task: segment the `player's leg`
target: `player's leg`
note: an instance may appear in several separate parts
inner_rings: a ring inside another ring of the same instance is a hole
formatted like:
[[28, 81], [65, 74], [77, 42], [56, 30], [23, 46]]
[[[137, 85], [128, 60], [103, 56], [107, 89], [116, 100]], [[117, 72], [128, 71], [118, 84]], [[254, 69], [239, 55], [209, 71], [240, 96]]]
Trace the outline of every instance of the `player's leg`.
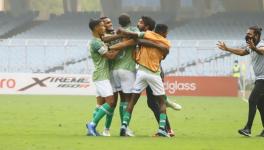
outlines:
[[[160, 109], [157, 98], [153, 95], [153, 92], [149, 86], [146, 89], [147, 98], [147, 102], [148, 106], [152, 111], [155, 117], [155, 118], [159, 124], [160, 110]], [[165, 129], [166, 129], [170, 136], [174, 136], [175, 135], [173, 130], [171, 128], [170, 123], [167, 115], [166, 121], [166, 125]]]
[[[103, 132], [102, 133], [103, 136], [111, 136], [110, 132], [110, 128], [112, 121], [114, 113], [115, 112], [108, 114], [106, 114], [106, 116], [105, 127]], [[117, 105], [118, 97], [118, 92], [116, 88], [116, 85], [114, 81], [114, 75], [112, 70], [110, 73], [110, 81], [114, 94], [113, 92], [114, 96], [114, 110], [116, 106]]]
[[171, 100], [166, 96], [168, 95], [164, 95], [165, 102], [167, 107], [174, 109], [172, 110], [177, 110], [178, 111], [182, 109], [182, 106], [179, 104]]
[[87, 124], [88, 132], [87, 136], [88, 135], [97, 136], [99, 135], [97, 131], [96, 132], [96, 127], [97, 125], [104, 115], [108, 114], [110, 115], [113, 113], [114, 109], [114, 100], [113, 91], [109, 80], [102, 80], [104, 81], [99, 81], [95, 82], [96, 90], [99, 96], [103, 97], [105, 99], [105, 103], [101, 106], [95, 116], [90, 123]]
[[101, 106], [105, 103], [104, 97], [103, 99], [101, 96], [96, 96], [96, 100], [97, 102], [96, 107], [93, 113], [93, 119], [96, 115], [96, 114]]
[[120, 96], [119, 110], [120, 120], [122, 125], [124, 110], [126, 108], [127, 104], [127, 102], [126, 102], [124, 94], [122, 92], [121, 86], [121, 82], [119, 70], [114, 70], [113, 73], [113, 79], [116, 91], [118, 92]]
[[120, 136], [127, 136], [126, 131], [127, 133], [127, 128], [129, 125], [131, 118], [133, 110], [134, 107], [138, 100], [140, 96], [140, 93], [132, 93], [131, 98], [131, 99], [128, 104], [128, 106], [124, 114], [123, 119], [123, 120], [120, 132]]
[[158, 123], [159, 121], [160, 110], [158, 104], [155, 100], [155, 98], [153, 94], [153, 92], [149, 86], [146, 88], [147, 102], [148, 106], [152, 111], [154, 115], [156, 120], [157, 120]]
[[[128, 105], [128, 103], [131, 98], [132, 89], [135, 82], [136, 75], [135, 72], [133, 72], [128, 70], [122, 69], [120, 69], [118, 70], [119, 74], [120, 81], [121, 87], [121, 89], [124, 101], [123, 106], [123, 115], [124, 113], [125, 112]], [[134, 135], [133, 131], [129, 128], [127, 126], [126, 134], [129, 136], [134, 136]], [[123, 119], [122, 120], [123, 122]]]
[[120, 132], [120, 136], [125, 136], [126, 134], [126, 129], [130, 122], [132, 113], [134, 108], [134, 107], [138, 100], [142, 91], [147, 87], [147, 82], [145, 80], [145, 73], [142, 71], [138, 71], [137, 73], [137, 77], [134, 84], [132, 91], [132, 94], [130, 100], [128, 102], [128, 106], [124, 114], [123, 120]]
[[158, 134], [161, 136], [169, 137], [169, 136], [166, 130], [166, 122], [167, 118], [166, 109], [165, 98], [164, 100], [165, 91], [161, 77], [156, 75], [150, 74], [149, 73], [147, 80], [147, 82], [153, 92], [153, 94], [157, 99], [159, 103], [159, 113], [160, 111], [159, 120], [159, 127]]
[[114, 113], [114, 109], [116, 108], [118, 97], [118, 93], [116, 92], [114, 92], [114, 101], [113, 108], [113, 112], [111, 113], [106, 114], [106, 118], [104, 131], [103, 131], [102, 135], [105, 136], [111, 136], [110, 132], [110, 128], [112, 121]]
[[126, 97], [126, 96], [121, 90], [119, 93], [120, 95], [120, 99], [119, 110], [121, 125], [123, 121], [123, 116], [127, 107], [128, 103]]

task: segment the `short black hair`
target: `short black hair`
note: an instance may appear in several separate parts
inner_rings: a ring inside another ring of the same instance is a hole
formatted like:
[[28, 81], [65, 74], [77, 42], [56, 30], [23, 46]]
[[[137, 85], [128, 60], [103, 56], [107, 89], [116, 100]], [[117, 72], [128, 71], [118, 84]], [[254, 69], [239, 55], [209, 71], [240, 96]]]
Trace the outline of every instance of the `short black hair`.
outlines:
[[103, 16], [99, 18], [101, 19], [99, 20], [103, 20], [110, 17], [104, 16]]
[[163, 33], [168, 32], [168, 26], [164, 24], [157, 24], [155, 28], [155, 32], [158, 33]]
[[118, 19], [119, 23], [121, 26], [121, 27], [125, 27], [129, 25], [131, 23], [130, 16], [129, 15], [124, 13], [125, 14], [121, 14]]
[[155, 24], [155, 21], [150, 17], [146, 16], [142, 16], [141, 18], [143, 21], [145, 26], [149, 26], [149, 30], [152, 30], [150, 31], [154, 30], [156, 22]]
[[252, 26], [247, 29], [249, 29], [254, 31], [254, 34], [258, 35], [260, 37], [261, 36], [262, 28], [257, 25], [253, 26]]
[[93, 31], [95, 27], [101, 23], [102, 21], [99, 19], [90, 19], [89, 26], [89, 28]]

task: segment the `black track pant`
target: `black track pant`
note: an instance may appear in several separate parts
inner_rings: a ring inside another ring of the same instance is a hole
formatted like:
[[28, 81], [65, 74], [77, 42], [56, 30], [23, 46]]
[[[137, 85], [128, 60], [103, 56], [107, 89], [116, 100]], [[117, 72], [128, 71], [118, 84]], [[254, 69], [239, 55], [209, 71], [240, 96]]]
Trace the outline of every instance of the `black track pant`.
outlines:
[[264, 80], [258, 80], [255, 82], [255, 86], [252, 91], [251, 95], [250, 95], [248, 104], [249, 104], [248, 120], [246, 125], [245, 128], [250, 129], [252, 128], [253, 121], [256, 113], [257, 108], [259, 110], [262, 122], [263, 128], [264, 126]]

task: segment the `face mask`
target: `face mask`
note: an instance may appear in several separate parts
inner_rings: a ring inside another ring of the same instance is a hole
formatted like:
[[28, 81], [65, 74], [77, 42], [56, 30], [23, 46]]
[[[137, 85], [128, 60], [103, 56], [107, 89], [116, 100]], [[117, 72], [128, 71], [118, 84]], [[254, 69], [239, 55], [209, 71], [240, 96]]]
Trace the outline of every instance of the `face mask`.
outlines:
[[256, 38], [248, 36], [247, 34], [245, 37], [245, 39], [248, 44], [250, 40], [253, 40], [254, 45], [257, 45], [259, 42]]

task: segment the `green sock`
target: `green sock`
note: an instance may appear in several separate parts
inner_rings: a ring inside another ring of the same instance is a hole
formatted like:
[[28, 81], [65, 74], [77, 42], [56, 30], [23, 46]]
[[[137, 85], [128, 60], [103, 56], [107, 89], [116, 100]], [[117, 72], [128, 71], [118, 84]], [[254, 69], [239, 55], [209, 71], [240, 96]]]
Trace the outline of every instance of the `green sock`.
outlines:
[[131, 118], [131, 113], [130, 113], [126, 111], [125, 111], [123, 119], [122, 125], [129, 126], [129, 125]]
[[167, 118], [166, 114], [162, 113], [160, 115], [159, 128], [164, 129], [165, 129], [166, 123], [166, 116]]
[[114, 110], [115, 109], [111, 108], [109, 110], [109, 114], [106, 115], [106, 117], [105, 128], [108, 129], [110, 128], [112, 121]]
[[125, 111], [124, 107], [126, 102], [122, 102], [121, 100], [119, 107], [119, 111], [121, 123], [122, 125], [124, 113], [125, 112], [124, 109]]
[[98, 123], [103, 117], [106, 113], [109, 113], [109, 110], [112, 108], [109, 106], [110, 105], [106, 103], [101, 106], [96, 114], [97, 115], [93, 118], [92, 122], [95, 123], [96, 126]]
[[123, 106], [123, 112], [125, 112], [127, 108], [128, 104], [128, 102], [122, 102], [124, 103]]
[[99, 105], [97, 106], [96, 107], [93, 113], [93, 117], [92, 118], [94, 119], [100, 107]]

